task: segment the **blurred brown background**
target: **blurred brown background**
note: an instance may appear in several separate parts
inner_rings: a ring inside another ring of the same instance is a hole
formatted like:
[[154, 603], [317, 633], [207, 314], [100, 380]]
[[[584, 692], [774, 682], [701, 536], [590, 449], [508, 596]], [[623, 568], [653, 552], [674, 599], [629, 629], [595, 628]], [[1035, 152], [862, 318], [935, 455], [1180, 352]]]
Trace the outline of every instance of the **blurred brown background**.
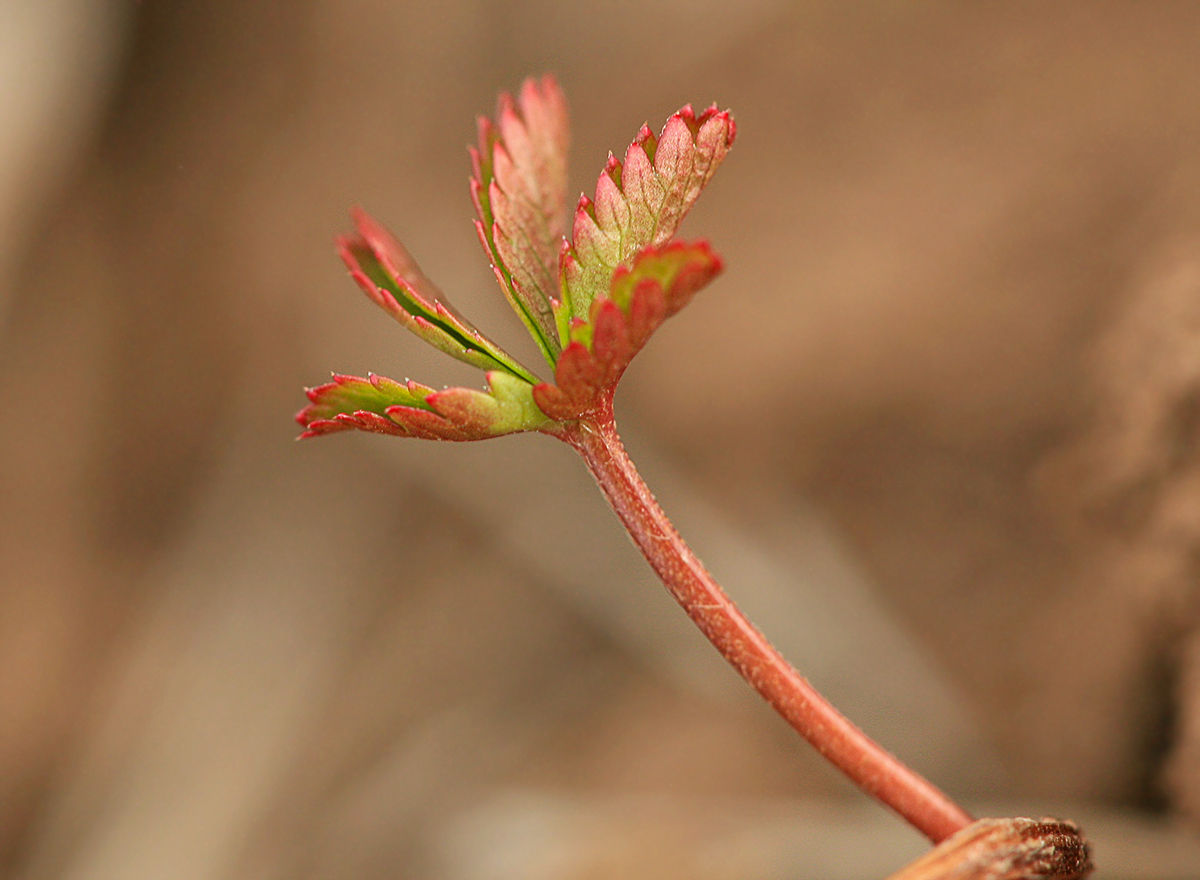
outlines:
[[477, 249], [466, 187], [473, 118], [528, 74], [555, 71], [573, 104], [573, 189], [590, 189], [607, 153], [688, 101], [734, 109], [738, 144], [684, 228], [715, 243], [729, 269], [639, 357], [617, 406], [636, 459], [701, 555], [800, 668], [878, 738], [980, 812], [1069, 813], [1089, 825], [1107, 877], [1200, 878], [1200, 53], [1200, 7], [1193, 4], [752, 3], [332, 0], [165, 2], [8, 0], [0, 5], [0, 524], [0, 876], [18, 878], [652, 878], [880, 878], [923, 850], [917, 835], [845, 786], [724, 668], [661, 593], [567, 450], [536, 436], [457, 446], [346, 436], [297, 445], [291, 415], [330, 369], [456, 384], [476, 377], [409, 338], [353, 288], [330, 245], [356, 202], [390, 225], [462, 310], [502, 342], [528, 353]]

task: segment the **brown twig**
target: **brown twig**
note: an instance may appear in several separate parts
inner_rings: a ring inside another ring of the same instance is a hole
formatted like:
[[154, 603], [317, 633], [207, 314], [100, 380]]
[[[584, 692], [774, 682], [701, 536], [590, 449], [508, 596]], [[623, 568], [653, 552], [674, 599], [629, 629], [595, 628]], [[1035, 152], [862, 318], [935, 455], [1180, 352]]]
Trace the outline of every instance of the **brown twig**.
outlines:
[[890, 880], [1052, 880], [1081, 880], [1092, 873], [1090, 849], [1079, 828], [1071, 822], [1052, 819], [1007, 818], [1003, 819], [981, 819], [946, 840], [924, 856], [887, 879]]

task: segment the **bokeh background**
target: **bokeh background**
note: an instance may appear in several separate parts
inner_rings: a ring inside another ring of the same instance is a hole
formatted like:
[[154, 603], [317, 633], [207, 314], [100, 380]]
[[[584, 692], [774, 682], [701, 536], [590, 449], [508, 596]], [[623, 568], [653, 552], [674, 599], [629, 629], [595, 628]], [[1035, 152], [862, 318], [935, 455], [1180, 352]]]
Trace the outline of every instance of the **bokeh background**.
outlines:
[[477, 248], [466, 186], [474, 118], [526, 75], [554, 71], [573, 105], [572, 188], [590, 190], [607, 154], [688, 101], [734, 109], [738, 144], [683, 229], [714, 241], [728, 272], [657, 336], [625, 379], [617, 413], [647, 479], [711, 568], [800, 668], [874, 735], [982, 814], [1071, 814], [1096, 838], [1104, 877], [1200, 878], [1200, 7], [1192, 4], [988, 4], [618, 0], [609, 3], [362, 0], [3, 0], [0, 4], [0, 671], [0, 876], [32, 880], [303, 878], [773, 880], [883, 877], [924, 850], [918, 835], [846, 786], [721, 664], [654, 582], [569, 451], [538, 436], [459, 446], [349, 435], [296, 445], [292, 414], [330, 370], [461, 384], [477, 377], [409, 338], [355, 290], [330, 247], [355, 203], [390, 225], [462, 310], [503, 343], [530, 354]]

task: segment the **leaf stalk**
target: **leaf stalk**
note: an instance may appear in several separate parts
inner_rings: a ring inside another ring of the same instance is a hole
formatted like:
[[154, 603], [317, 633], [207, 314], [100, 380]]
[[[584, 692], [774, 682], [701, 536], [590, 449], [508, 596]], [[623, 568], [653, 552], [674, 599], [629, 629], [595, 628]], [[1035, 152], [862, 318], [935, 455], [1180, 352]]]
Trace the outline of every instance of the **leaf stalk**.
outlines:
[[633, 465], [617, 432], [610, 390], [584, 418], [548, 431], [576, 449], [638, 548], [682, 609], [739, 674], [803, 737], [865, 792], [894, 811], [936, 845], [972, 823], [974, 819], [940, 790], [888, 752], [833, 707], [780, 653], [731, 600], [679, 534]]

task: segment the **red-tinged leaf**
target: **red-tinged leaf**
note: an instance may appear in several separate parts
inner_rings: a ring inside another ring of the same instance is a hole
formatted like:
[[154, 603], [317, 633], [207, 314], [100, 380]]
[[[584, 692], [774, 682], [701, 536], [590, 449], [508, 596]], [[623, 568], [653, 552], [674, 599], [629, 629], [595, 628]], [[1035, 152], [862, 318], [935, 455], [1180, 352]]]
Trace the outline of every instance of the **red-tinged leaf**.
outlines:
[[556, 366], [555, 384], [544, 383], [534, 387], [533, 397], [540, 409], [550, 418], [561, 421], [577, 419], [588, 411], [593, 405], [604, 377], [603, 369], [586, 345], [574, 340], [563, 351]]
[[299, 435], [299, 439], [306, 439], [346, 430], [352, 430], [355, 426], [351, 424], [349, 425], [334, 419], [320, 419], [312, 421], [308, 424], [303, 432]]
[[714, 104], [697, 117], [689, 104], [669, 119], [657, 139], [645, 125], [620, 162], [611, 156], [598, 182], [594, 200], [581, 199], [573, 222], [572, 252], [560, 258], [560, 286], [573, 316], [586, 316], [594, 299], [606, 295], [616, 269], [628, 266], [641, 250], [664, 244], [674, 235], [683, 218], [726, 155], [735, 138], [736, 126], [728, 111], [719, 111]]
[[366, 378], [335, 374], [331, 382], [305, 390], [310, 403], [296, 415], [297, 422], [310, 430], [314, 423], [334, 419], [338, 416], [363, 411], [372, 412], [381, 416], [385, 415], [387, 408], [394, 405], [425, 406], [424, 397], [430, 390], [413, 383], [406, 385], [372, 373]]
[[342, 431], [354, 430], [398, 436], [410, 436], [408, 432], [385, 417], [369, 411], [357, 411], [350, 413], [338, 413], [331, 419], [320, 419], [310, 422], [299, 438], [304, 439]]
[[498, 369], [489, 373], [487, 390], [452, 388], [437, 392], [430, 388], [411, 381], [403, 384], [375, 375], [366, 378], [338, 375], [329, 383], [307, 391], [310, 404], [297, 415], [297, 421], [305, 427], [302, 438], [353, 429], [429, 439], [456, 440], [475, 440], [523, 431], [540, 430], [550, 421], [535, 404], [531, 384]]
[[466, 430], [485, 431], [493, 422], [497, 407], [495, 400], [488, 394], [471, 389], [460, 387], [449, 388], [430, 396], [428, 402], [439, 415]]
[[640, 350], [667, 316], [667, 301], [660, 283], [651, 278], [644, 278], [634, 286], [629, 302], [628, 320], [631, 345], [636, 350]]
[[630, 268], [620, 267], [614, 275], [608, 296], [594, 301], [589, 322], [592, 326], [592, 350], [604, 366], [609, 381], [615, 382], [631, 360], [663, 321], [683, 307], [695, 293], [722, 270], [722, 262], [706, 242], [687, 243], [675, 241], [662, 246], [647, 248], [637, 255]]
[[591, 396], [594, 391], [598, 389], [603, 378], [603, 371], [590, 350], [577, 342], [573, 342], [564, 350], [556, 371], [556, 379], [559, 386], [570, 395], [580, 399]]
[[594, 358], [605, 369], [606, 375], [618, 364], [622, 370], [632, 356], [632, 348], [628, 324], [625, 315], [617, 304], [608, 298], [596, 301], [593, 307], [593, 316], [592, 350]]
[[470, 188], [478, 217], [478, 227], [485, 251], [496, 269], [502, 290], [537, 342], [549, 363], [554, 364], [562, 345], [554, 308], [558, 292], [558, 252], [567, 227], [567, 162], [569, 131], [566, 101], [554, 78], [548, 75], [539, 80], [526, 79], [516, 101], [506, 93], [500, 96], [495, 122], [480, 118], [478, 146], [472, 152], [474, 177]]
[[440, 291], [421, 271], [405, 248], [389, 232], [359, 208], [352, 214], [357, 230], [356, 234], [339, 238], [337, 242], [340, 253], [355, 280], [371, 299], [409, 330], [430, 344], [458, 359], [484, 370], [502, 369], [529, 382], [537, 382], [535, 376], [476, 329], [445, 302]]
[[406, 436], [411, 436], [419, 439], [460, 441], [477, 438], [469, 437], [463, 429], [441, 415], [421, 408], [397, 405], [399, 406], [389, 407], [386, 414], [391, 421], [403, 430]]
[[369, 411], [358, 411], [351, 414], [340, 414], [333, 420], [343, 426], [372, 433], [400, 436], [410, 436], [410, 433], [390, 419]]
[[539, 409], [552, 419], [559, 421], [568, 421], [576, 419], [586, 410], [586, 406], [577, 406], [567, 394], [557, 385], [543, 382], [533, 387], [533, 397]]
[[706, 241], [690, 243], [675, 241], [659, 247], [650, 247], [638, 254], [630, 268], [622, 267], [615, 273], [611, 283], [609, 295], [624, 311], [628, 312], [630, 298], [635, 287], [645, 279], [654, 279], [664, 290], [666, 309], [664, 317], [673, 315], [686, 305], [697, 291], [709, 283], [723, 268], [723, 262]]
[[580, 418], [597, 405], [602, 394], [611, 393], [632, 359], [666, 317], [681, 309], [694, 294], [722, 269], [721, 261], [706, 242], [692, 243], [672, 242], [665, 245], [648, 247], [636, 256], [631, 267], [619, 267], [614, 274], [608, 295], [593, 300], [588, 321], [575, 320], [570, 330], [571, 342], [561, 354], [556, 369], [554, 385], [542, 384], [534, 387], [533, 398], [545, 414], [559, 421]]
[[442, 296], [440, 289], [423, 273], [412, 256], [398, 239], [360, 207], [356, 206], [350, 210], [352, 220], [360, 238], [371, 251], [389, 277], [403, 282], [422, 305], [438, 302]]
[[498, 371], [488, 373], [488, 387], [486, 391], [464, 388], [450, 388], [430, 395], [426, 401], [435, 411], [480, 438], [524, 431], [537, 430], [546, 426], [548, 419], [535, 403], [530, 384]]

